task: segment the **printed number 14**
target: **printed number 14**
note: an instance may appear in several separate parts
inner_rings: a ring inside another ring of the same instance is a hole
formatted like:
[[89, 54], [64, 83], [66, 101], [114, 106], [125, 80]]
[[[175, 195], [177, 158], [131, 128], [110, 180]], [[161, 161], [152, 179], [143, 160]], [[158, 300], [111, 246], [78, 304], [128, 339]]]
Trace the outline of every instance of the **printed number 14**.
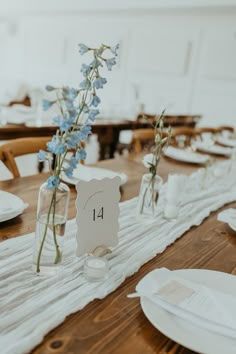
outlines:
[[103, 215], [104, 211], [103, 206], [99, 211], [97, 215], [96, 216], [96, 211], [97, 210], [93, 209], [93, 222], [94, 220], [95, 222], [96, 218], [100, 218], [103, 219]]

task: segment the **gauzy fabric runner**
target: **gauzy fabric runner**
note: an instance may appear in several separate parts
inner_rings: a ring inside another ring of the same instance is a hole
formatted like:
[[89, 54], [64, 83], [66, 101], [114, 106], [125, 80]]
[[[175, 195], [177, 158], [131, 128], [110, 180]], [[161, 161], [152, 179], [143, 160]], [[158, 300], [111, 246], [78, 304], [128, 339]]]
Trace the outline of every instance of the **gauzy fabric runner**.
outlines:
[[0, 243], [0, 334], [1, 354], [19, 354], [28, 352], [41, 342], [46, 334], [65, 320], [66, 316], [83, 308], [90, 302], [97, 298], [102, 299], [116, 288], [129, 276], [138, 270], [143, 264], [164, 251], [166, 247], [172, 243], [187, 231], [191, 226], [200, 224], [211, 212], [236, 199], [236, 162], [232, 159], [205, 169], [200, 169], [191, 175], [181, 177], [181, 195], [179, 209], [179, 214], [177, 220], [168, 221], [162, 216], [165, 204], [166, 184], [162, 188], [158, 202], [158, 214], [152, 222], [146, 223], [140, 221], [135, 212], [137, 198], [120, 203], [120, 218], [119, 245], [114, 248], [108, 259], [110, 269], [108, 278], [100, 282], [89, 282], [83, 276], [83, 264], [85, 257], [75, 257], [76, 242], [75, 237], [76, 232], [75, 219], [67, 223], [63, 266], [57, 275], [50, 278], [38, 277], [32, 270], [32, 244], [34, 240], [34, 233], [8, 240]]

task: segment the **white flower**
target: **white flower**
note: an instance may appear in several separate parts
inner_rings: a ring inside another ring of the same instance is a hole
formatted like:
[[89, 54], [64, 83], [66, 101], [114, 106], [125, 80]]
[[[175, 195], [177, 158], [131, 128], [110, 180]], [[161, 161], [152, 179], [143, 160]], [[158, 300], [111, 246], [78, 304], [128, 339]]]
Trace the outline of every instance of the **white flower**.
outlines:
[[151, 167], [149, 166], [154, 164], [154, 156], [151, 152], [150, 154], [145, 155], [142, 162], [143, 162], [144, 166], [148, 168], [149, 168]]

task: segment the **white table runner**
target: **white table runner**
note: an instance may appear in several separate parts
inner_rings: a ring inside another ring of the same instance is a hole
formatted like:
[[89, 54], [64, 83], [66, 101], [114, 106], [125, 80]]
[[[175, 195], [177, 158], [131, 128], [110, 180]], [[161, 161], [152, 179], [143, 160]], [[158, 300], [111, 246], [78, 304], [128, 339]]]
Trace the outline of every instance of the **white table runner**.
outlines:
[[61, 323], [70, 314], [82, 309], [91, 301], [97, 298], [103, 298], [118, 287], [126, 278], [134, 273], [145, 263], [163, 251], [193, 225], [199, 225], [212, 211], [216, 210], [225, 204], [236, 200], [236, 163], [230, 159], [208, 169], [207, 176], [202, 168], [185, 179], [185, 189], [182, 195], [178, 220], [169, 222], [163, 218], [163, 210], [165, 203], [165, 185], [159, 197], [159, 212], [154, 221], [148, 224], [141, 223], [137, 220], [134, 210], [137, 203], [137, 198], [120, 204], [120, 221], [119, 244], [114, 250], [109, 260], [110, 274], [108, 278], [101, 282], [93, 283], [85, 280], [82, 273], [82, 269], [84, 257], [76, 258], [75, 253], [76, 243], [75, 239], [76, 231], [74, 219], [67, 223], [64, 257], [64, 265], [59, 274], [51, 278], [42, 278], [35, 275], [32, 270], [32, 245], [34, 237], [33, 233], [0, 243], [0, 334], [1, 354], [18, 354], [27, 353], [43, 340], [44, 335]]

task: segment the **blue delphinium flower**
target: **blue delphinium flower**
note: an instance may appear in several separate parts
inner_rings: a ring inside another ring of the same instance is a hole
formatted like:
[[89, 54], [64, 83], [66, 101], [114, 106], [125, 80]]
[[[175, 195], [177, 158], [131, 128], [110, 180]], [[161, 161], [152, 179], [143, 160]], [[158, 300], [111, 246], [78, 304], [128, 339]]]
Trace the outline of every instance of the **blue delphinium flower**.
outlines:
[[81, 141], [82, 140], [81, 133], [80, 131], [76, 131], [74, 132], [73, 132], [68, 136], [66, 140], [66, 144], [69, 149], [72, 148], [76, 148], [77, 146]]
[[87, 79], [86, 79], [82, 81], [79, 86], [80, 86], [81, 89], [86, 90], [90, 89], [91, 87], [91, 82]]
[[93, 97], [90, 104], [92, 106], [97, 107], [101, 101], [99, 97], [97, 95], [93, 95]]
[[91, 132], [91, 125], [85, 125], [83, 126], [82, 127], [80, 132], [80, 136], [81, 140], [86, 140], [88, 136]]
[[107, 82], [106, 78], [99, 77], [94, 81], [93, 86], [94, 88], [98, 89], [102, 88], [101, 89], [103, 88], [104, 84], [108, 83]]
[[85, 45], [81, 43], [77, 46], [79, 46], [79, 52], [82, 56], [83, 55], [89, 51], [89, 48]]
[[[68, 117], [64, 115], [63, 117], [59, 117], [58, 124], [55, 124], [59, 126], [60, 130], [60, 131], [65, 132], [66, 132], [73, 126], [74, 122], [74, 117], [68, 116]], [[57, 117], [55, 117], [54, 120], [54, 122], [56, 122], [55, 119], [57, 119]]]
[[48, 157], [48, 153], [43, 150], [40, 150], [37, 155], [39, 163], [40, 162], [46, 161], [44, 160]]
[[45, 111], [49, 109], [55, 102], [56, 101], [51, 101], [44, 99], [43, 98], [42, 105], [44, 111]]
[[86, 151], [84, 150], [86, 149], [81, 148], [80, 150], [76, 152], [76, 158], [79, 160], [85, 160], [87, 155]]
[[77, 97], [78, 91], [76, 89], [68, 87], [63, 87], [63, 98], [66, 100], [72, 101]]
[[100, 113], [98, 109], [91, 109], [89, 112], [88, 116], [88, 120], [93, 121], [95, 121], [96, 116]]
[[48, 150], [54, 154], [62, 154], [66, 151], [66, 147], [65, 143], [61, 141], [57, 135], [54, 135], [52, 139], [52, 141], [47, 143]]
[[87, 77], [90, 73], [92, 69], [92, 67], [90, 65], [82, 64], [81, 72], [82, 72], [84, 77]]
[[112, 65], [113, 67], [116, 63], [116, 62], [115, 58], [109, 58], [111, 59], [106, 59], [106, 61], [105, 62], [108, 69], [110, 72], [112, 69]]
[[54, 176], [50, 176], [47, 180], [47, 185], [48, 189], [56, 189], [58, 186], [60, 182], [59, 178], [58, 177], [53, 175]]
[[119, 44], [115, 45], [117, 46], [110, 47], [110, 51], [116, 56], [118, 55], [117, 50], [118, 52], [119, 46]]
[[100, 68], [98, 67], [103, 66], [101, 62], [101, 61], [96, 58], [90, 63], [90, 66], [93, 68]]

